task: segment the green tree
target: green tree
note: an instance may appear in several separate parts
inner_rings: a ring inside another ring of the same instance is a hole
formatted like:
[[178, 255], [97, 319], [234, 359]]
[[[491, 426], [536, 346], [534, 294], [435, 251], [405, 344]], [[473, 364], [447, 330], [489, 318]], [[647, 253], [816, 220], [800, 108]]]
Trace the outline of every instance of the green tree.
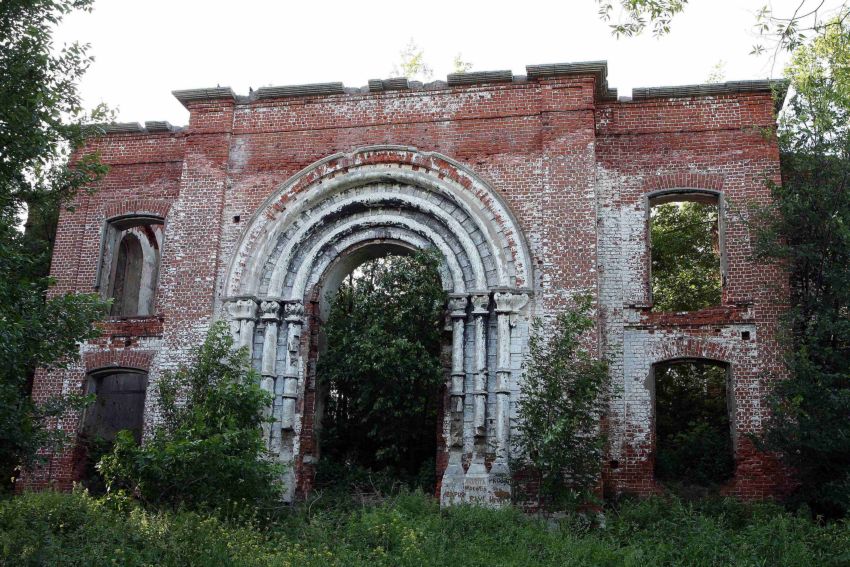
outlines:
[[412, 79], [425, 81], [430, 80], [433, 75], [433, 70], [428, 64], [425, 59], [424, 50], [411, 38], [409, 42], [399, 54], [400, 58], [399, 62], [393, 66], [390, 72], [391, 76], [396, 77], [405, 77]]
[[758, 213], [756, 251], [765, 261], [778, 261], [790, 271], [791, 308], [786, 318], [789, 334], [788, 379], [775, 381], [772, 397], [773, 416], [767, 427], [766, 448], [780, 451], [796, 472], [800, 485], [796, 496], [819, 512], [829, 515], [845, 515], [850, 508], [850, 269], [850, 86], [850, 30], [844, 17], [839, 25], [829, 26], [814, 41], [796, 50], [786, 74], [791, 79], [792, 95], [781, 123], [782, 184], [771, 184], [775, 205]]
[[445, 380], [439, 358], [446, 296], [438, 272], [440, 257], [435, 251], [422, 251], [409, 256], [390, 256], [368, 262], [342, 286], [333, 301], [330, 316], [325, 327], [328, 349], [319, 359], [318, 376], [328, 394], [322, 432], [322, 454], [332, 460], [373, 470], [385, 470], [410, 479], [419, 473], [435, 455], [440, 390]]
[[111, 453], [103, 457], [97, 466], [110, 492], [126, 489], [147, 505], [199, 508], [217, 508], [242, 502], [252, 505], [268, 505], [280, 498], [280, 467], [269, 459], [261, 432], [264, 410], [271, 402], [271, 396], [259, 387], [259, 377], [248, 361], [246, 348], [235, 350], [226, 323], [218, 322], [212, 326], [203, 345], [196, 351], [193, 363], [172, 373], [165, 373], [156, 384], [161, 422], [141, 447], [129, 431], [119, 432]]
[[[75, 10], [90, 10], [91, 1], [8, 0], [0, 4], [0, 361], [0, 470], [4, 487], [18, 466], [32, 464], [38, 448], [57, 441], [56, 431], [45, 429], [46, 419], [60, 415], [66, 407], [58, 398], [39, 407], [28, 396], [34, 371], [40, 366], [62, 366], [78, 356], [78, 342], [98, 335], [93, 323], [104, 314], [105, 305], [94, 295], [68, 295], [47, 299], [46, 291], [51, 281], [47, 278], [52, 243], [50, 239], [60, 206], [68, 205], [79, 190], [97, 180], [106, 171], [95, 155], [79, 154], [69, 163], [70, 155], [79, 150], [91, 130], [83, 125], [104, 116], [102, 108], [91, 115], [83, 111], [76, 85], [91, 62], [84, 45], [73, 43], [57, 51], [52, 44], [52, 31], [65, 15]], [[28, 213], [26, 234], [19, 226]]]
[[[800, 0], [793, 11], [776, 14], [770, 4], [766, 4], [756, 12], [754, 25], [755, 31], [762, 41], [754, 45], [751, 54], [761, 54], [766, 51], [765, 42], [773, 47], [773, 59], [780, 50], [792, 51], [807, 44], [811, 40], [828, 32], [830, 28], [839, 28], [848, 17], [848, 1], [828, 2], [824, 0]], [[616, 16], [617, 22], [609, 25], [615, 36], [633, 37], [644, 33], [649, 26], [656, 37], [670, 33], [673, 18], [686, 9], [689, 0], [596, 0], [602, 21], [612, 21]]]
[[721, 304], [721, 282], [719, 248], [717, 239], [718, 217], [716, 206], [693, 202], [667, 203], [653, 207], [651, 217], [651, 284], [654, 309], [660, 311], [690, 311]]
[[534, 322], [518, 406], [518, 434], [513, 438], [520, 456], [520, 463], [538, 472], [541, 478], [540, 498], [556, 508], [585, 503], [594, 497], [592, 492], [600, 479], [605, 440], [601, 423], [610, 395], [607, 364], [590, 351], [584, 341], [595, 328], [595, 322], [591, 315], [592, 304], [590, 297], [578, 297], [575, 306], [559, 314], [551, 329], [545, 329], [540, 319]]

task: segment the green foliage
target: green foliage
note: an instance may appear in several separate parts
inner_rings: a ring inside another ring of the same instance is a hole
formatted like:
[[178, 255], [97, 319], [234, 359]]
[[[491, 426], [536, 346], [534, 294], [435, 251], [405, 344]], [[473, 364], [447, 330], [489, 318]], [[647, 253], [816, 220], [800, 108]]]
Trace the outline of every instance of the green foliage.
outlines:
[[724, 367], [708, 364], [680, 363], [657, 368], [655, 373], [656, 411], [656, 433], [658, 448], [656, 460], [656, 477], [661, 480], [672, 480], [694, 485], [712, 485], [728, 480], [733, 471], [732, 450], [729, 417], [726, 405], [726, 371]]
[[403, 476], [412, 477], [418, 474], [424, 463], [435, 454], [439, 394], [444, 378], [439, 358], [445, 298], [438, 271], [440, 259], [436, 252], [430, 251], [407, 256], [392, 256], [372, 261], [360, 267], [360, 277], [349, 277], [334, 298], [325, 331], [329, 350], [320, 357], [317, 373], [323, 387], [328, 393], [322, 432], [322, 454], [328, 458], [374, 470], [389, 468]]
[[583, 342], [596, 326], [590, 314], [592, 305], [590, 297], [577, 297], [575, 306], [559, 314], [547, 338], [541, 321], [535, 320], [518, 405], [519, 416], [518, 435], [514, 438], [523, 463], [541, 474], [541, 495], [557, 507], [585, 503], [591, 496], [592, 490], [599, 481], [605, 441], [599, 423], [609, 400], [609, 381], [606, 363], [596, 358]]
[[756, 212], [756, 253], [766, 261], [776, 261], [790, 271], [791, 306], [787, 315], [789, 379], [774, 381], [771, 404], [773, 413], [764, 441], [767, 448], [781, 452], [794, 469], [801, 484], [795, 496], [819, 512], [831, 516], [846, 514], [850, 508], [850, 315], [850, 127], [850, 30], [846, 23], [830, 28], [809, 45], [798, 49], [788, 70], [793, 94], [781, 124], [780, 141], [783, 152], [782, 185], [770, 184], [775, 205]]
[[[94, 295], [65, 295], [47, 299], [48, 275], [54, 228], [60, 206], [68, 204], [76, 193], [106, 172], [95, 156], [80, 155], [71, 166], [67, 161], [72, 152], [80, 148], [88, 132], [82, 124], [93, 117], [83, 112], [75, 85], [91, 61], [84, 46], [74, 43], [57, 52], [52, 49], [52, 32], [63, 16], [76, 9], [90, 10], [90, 1], [31, 1], [9, 0], [0, 4], [0, 182], [0, 361], [0, 466], [1, 490], [6, 488], [15, 467], [32, 465], [41, 446], [58, 451], [65, 437], [59, 431], [46, 429], [44, 425], [67, 410], [77, 408], [85, 401], [78, 396], [52, 399], [38, 406], [28, 396], [35, 368], [42, 366], [62, 367], [79, 356], [78, 342], [98, 335], [93, 323], [105, 314], [106, 305]], [[26, 233], [18, 228], [27, 214]]]
[[461, 53], [458, 53], [453, 60], [452, 67], [454, 73], [465, 73], [471, 71], [473, 64], [470, 62], [464, 60]]
[[732, 445], [726, 393], [726, 368], [717, 365], [685, 362], [656, 367], [655, 373], [656, 427], [657, 450], [655, 468], [656, 478], [663, 481], [677, 481], [686, 485], [708, 486], [728, 480], [733, 472]]
[[423, 566], [554, 566], [563, 567], [664, 565], [669, 566], [768, 565], [778, 567], [841, 566], [850, 562], [850, 526], [842, 522], [820, 526], [803, 517], [792, 516], [773, 505], [743, 505], [726, 499], [686, 505], [674, 499], [627, 502], [607, 514], [607, 527], [593, 530], [577, 515], [550, 524], [523, 515], [511, 507], [499, 510], [460, 506], [441, 511], [434, 500], [419, 494], [403, 495], [377, 505], [342, 511], [298, 508], [270, 523], [250, 520], [234, 522], [192, 512], [152, 512], [133, 505], [123, 506], [77, 494], [39, 493], [0, 501], [0, 563], [11, 565], [42, 565], [95, 567], [118, 564], [129, 567], [147, 565], [180, 566], [418, 567]]
[[[654, 36], [664, 35], [670, 32], [670, 27], [673, 17], [684, 10], [688, 0], [619, 0], [618, 16], [619, 22], [609, 26], [616, 37], [623, 36], [629, 37], [639, 35], [651, 24]], [[599, 14], [603, 21], [610, 21], [614, 10], [614, 2], [607, 0], [596, 0], [599, 7]]]
[[718, 231], [718, 219], [717, 206], [693, 202], [661, 204], [652, 208], [650, 233], [651, 243], [651, 279], [653, 308], [658, 311], [692, 311], [721, 304], [721, 282], [719, 248], [717, 239]]
[[[780, 50], [794, 51], [813, 39], [843, 25], [850, 14], [847, 1], [828, 3], [823, 0], [801, 0], [792, 4], [794, 10], [786, 7], [784, 12], [775, 13], [771, 4], [767, 3], [755, 12], [754, 31], [761, 41], [753, 46], [751, 54], [758, 55], [765, 53], [765, 42], [772, 46], [774, 59]], [[599, 17], [607, 23], [615, 13], [618, 22], [609, 26], [615, 36], [633, 37], [641, 34], [651, 27], [654, 36], [659, 37], [670, 33], [673, 18], [685, 10], [689, 0], [595, 0], [599, 7]]]
[[411, 38], [406, 46], [399, 54], [400, 59], [398, 64], [394, 65], [389, 74], [394, 77], [406, 77], [410, 79], [421, 80], [429, 80], [433, 75], [433, 71], [426, 61], [423, 49]]
[[215, 508], [243, 501], [248, 505], [270, 505], [280, 498], [280, 467], [268, 460], [261, 432], [264, 409], [271, 403], [270, 396], [259, 387], [257, 374], [250, 366], [245, 349], [235, 350], [226, 323], [218, 322], [212, 326], [204, 343], [196, 352], [193, 364], [162, 376], [156, 385], [162, 422], [140, 447], [129, 431], [119, 432], [112, 453], [103, 457], [97, 466], [110, 492], [125, 489], [148, 505], [199, 508]]

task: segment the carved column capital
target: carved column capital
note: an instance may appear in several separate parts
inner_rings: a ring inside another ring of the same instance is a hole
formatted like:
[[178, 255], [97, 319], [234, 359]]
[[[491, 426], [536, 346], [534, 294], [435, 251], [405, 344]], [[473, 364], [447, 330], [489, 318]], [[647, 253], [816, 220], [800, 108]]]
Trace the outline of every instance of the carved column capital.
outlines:
[[278, 322], [280, 313], [280, 303], [278, 300], [270, 299], [263, 299], [260, 303], [260, 319], [265, 322]]
[[226, 304], [226, 309], [229, 316], [232, 320], [252, 320], [256, 318], [257, 310], [257, 302], [252, 298], [240, 298], [228, 300]]
[[303, 303], [299, 301], [284, 302], [284, 320], [290, 323], [302, 323], [304, 318], [305, 310]]
[[472, 310], [472, 314], [478, 316], [489, 315], [490, 295], [486, 292], [474, 292], [470, 295], [473, 309]]
[[468, 303], [468, 297], [464, 294], [450, 294], [448, 300], [448, 308], [450, 312], [450, 317], [455, 318], [466, 318], [466, 310]]
[[495, 310], [498, 315], [509, 315], [509, 321], [511, 326], [515, 326], [517, 314], [529, 303], [529, 293], [518, 290], [502, 290], [494, 292], [494, 299], [496, 306]]

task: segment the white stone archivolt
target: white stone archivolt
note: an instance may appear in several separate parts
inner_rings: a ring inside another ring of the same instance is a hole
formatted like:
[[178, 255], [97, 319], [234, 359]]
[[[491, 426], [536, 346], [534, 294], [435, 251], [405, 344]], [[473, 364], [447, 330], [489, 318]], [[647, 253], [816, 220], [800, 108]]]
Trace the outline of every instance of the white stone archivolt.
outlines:
[[[386, 250], [435, 249], [442, 258], [441, 274], [446, 291], [451, 294], [453, 368], [447, 378], [451, 402], [445, 413], [445, 431], [449, 465], [443, 478], [442, 502], [477, 501], [494, 502], [505, 499], [506, 483], [492, 481], [484, 460], [497, 462], [500, 474], [506, 467], [510, 383], [509, 351], [513, 326], [506, 321], [527, 304], [526, 288], [532, 280], [529, 249], [516, 221], [497, 193], [461, 164], [442, 156], [405, 147], [385, 146], [359, 149], [349, 154], [331, 156], [307, 168], [282, 185], [258, 210], [245, 230], [232, 259], [224, 283], [226, 311], [239, 344], [262, 351], [253, 356], [263, 378], [263, 388], [274, 392], [273, 423], [265, 433], [270, 449], [285, 464], [314, 456], [299, 454], [306, 383], [305, 362], [308, 358], [310, 325], [320, 323], [322, 312], [305, 312], [305, 305], [333, 291], [340, 272], [362, 257], [370, 246]], [[498, 345], [496, 356], [486, 355], [489, 343]], [[492, 299], [497, 292], [493, 323], [489, 324]], [[294, 487], [294, 467], [290, 467], [287, 484]], [[488, 415], [488, 400], [495, 403], [494, 415]], [[248, 319], [256, 313], [256, 326]]]

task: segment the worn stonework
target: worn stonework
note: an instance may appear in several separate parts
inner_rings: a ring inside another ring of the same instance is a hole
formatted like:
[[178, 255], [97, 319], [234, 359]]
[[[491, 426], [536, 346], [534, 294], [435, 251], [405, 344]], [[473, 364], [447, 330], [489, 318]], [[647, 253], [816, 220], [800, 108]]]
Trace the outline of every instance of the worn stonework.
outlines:
[[[262, 431], [274, 456], [290, 466], [285, 476], [290, 500], [309, 492], [320, 450], [315, 431], [324, 401], [317, 393], [315, 370], [329, 297], [352, 267], [380, 252], [433, 248], [443, 256], [441, 275], [447, 293], [448, 362], [437, 466], [441, 501], [499, 503], [511, 499], [511, 439], [532, 317], [556, 314], [577, 293], [589, 293], [595, 300], [599, 324], [591, 345], [609, 359], [617, 392], [605, 424], [611, 440], [603, 481], [606, 493], [657, 491], [653, 476], [654, 438], [653, 364], [679, 358], [702, 358], [729, 363], [732, 384], [728, 401], [734, 413], [736, 474], [725, 490], [744, 498], [766, 497], [782, 487], [785, 478], [773, 460], [756, 452], [746, 435], [761, 428], [766, 376], [782, 374], [775, 325], [787, 295], [777, 270], [751, 264], [745, 203], [768, 201], [764, 178], [779, 181], [778, 147], [764, 132], [775, 128], [774, 85], [763, 81], [636, 91], [634, 100], [618, 98], [606, 85], [604, 62], [530, 66], [524, 78], [504, 72], [475, 73], [424, 86], [404, 80], [373, 80], [363, 89], [348, 89], [337, 83], [264, 88], [245, 98], [223, 88], [174, 92], [191, 113], [188, 126], [180, 130], [162, 122], [112, 126], [89, 144], [112, 169], [93, 194], [80, 194], [74, 211], [61, 214], [52, 270], [56, 293], [92, 290], [102, 278], [100, 241], [116, 220], [153, 215], [165, 221], [154, 316], [108, 319], [102, 337], [83, 345], [82, 363], [64, 371], [38, 371], [33, 394], [38, 399], [83, 387], [90, 372], [127, 368], [148, 371], [150, 384], [185, 361], [214, 319], [226, 318], [238, 345], [248, 347], [264, 388], [273, 394], [272, 423]], [[725, 281], [721, 306], [687, 314], [653, 313], [649, 288], [648, 208], [651, 195], [676, 190], [706, 190], [723, 204], [721, 225]], [[73, 452], [52, 457], [49, 467], [27, 474], [29, 486], [70, 485], [76, 471]], [[148, 430], [157, 418], [157, 401], [149, 388], [144, 414]], [[70, 414], [58, 425], [73, 432], [80, 418]]]

